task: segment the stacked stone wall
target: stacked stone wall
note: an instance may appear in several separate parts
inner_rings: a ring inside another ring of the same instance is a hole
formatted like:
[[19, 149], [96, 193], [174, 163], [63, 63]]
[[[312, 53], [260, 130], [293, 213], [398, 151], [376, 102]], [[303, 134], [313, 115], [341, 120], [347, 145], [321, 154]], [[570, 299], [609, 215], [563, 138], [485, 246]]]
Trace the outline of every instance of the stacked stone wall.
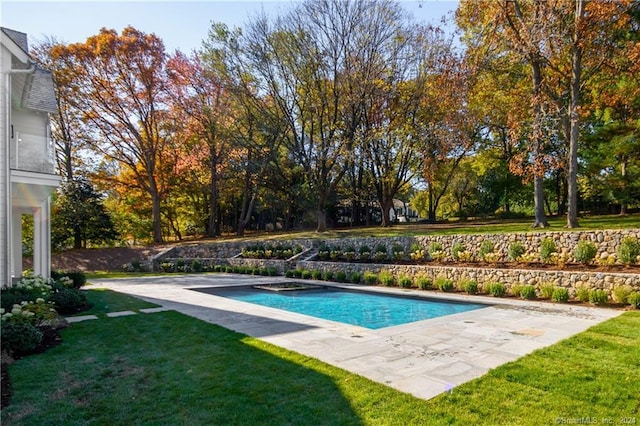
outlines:
[[388, 271], [397, 278], [404, 276], [414, 277], [421, 276], [429, 277], [433, 281], [439, 277], [451, 279], [456, 283], [468, 279], [475, 280], [481, 287], [492, 282], [501, 282], [508, 289], [515, 285], [532, 285], [538, 289], [547, 284], [567, 288], [573, 298], [577, 290], [581, 288], [606, 290], [611, 296], [613, 288], [625, 286], [634, 291], [640, 291], [640, 274], [607, 272], [517, 269], [474, 267], [384, 264], [305, 261], [300, 261], [296, 267], [310, 270], [331, 271], [335, 275], [339, 271], [344, 271], [348, 275], [354, 272], [358, 272], [362, 275], [367, 271], [378, 273], [382, 271]]
[[538, 254], [543, 238], [552, 238], [559, 252], [571, 254], [580, 240], [595, 242], [598, 257], [616, 252], [623, 238], [628, 237], [640, 238], [640, 228], [619, 230], [563, 231], [545, 231], [498, 234], [447, 235], [430, 235], [387, 237], [369, 237], [325, 239], [300, 239], [288, 240], [287, 244], [300, 245], [306, 249], [305, 253], [288, 260], [258, 259], [247, 259], [240, 257], [243, 247], [257, 243], [252, 241], [216, 242], [177, 246], [152, 259], [153, 268], [159, 271], [161, 262], [184, 260], [188, 262], [194, 259], [206, 260], [208, 264], [261, 267], [275, 267], [281, 274], [296, 267], [310, 270], [356, 272], [388, 270], [398, 277], [402, 275], [425, 275], [433, 279], [442, 276], [457, 282], [464, 279], [475, 279], [480, 285], [492, 282], [502, 282], [508, 287], [518, 284], [530, 284], [539, 287], [550, 283], [554, 285], [568, 288], [573, 297], [577, 288], [603, 289], [609, 292], [616, 287], [624, 285], [640, 292], [640, 274], [626, 273], [554, 270], [546, 269], [523, 269], [393, 264], [384, 264], [311, 261], [313, 253], [321, 244], [342, 249], [352, 245], [357, 251], [365, 244], [373, 251], [379, 244], [384, 244], [390, 256], [395, 244], [403, 246], [407, 255], [412, 244], [418, 244], [426, 251], [432, 242], [439, 242], [448, 254], [455, 243], [462, 243], [476, 261], [483, 241], [492, 241], [503, 262], [507, 260], [509, 247], [513, 242], [520, 242], [524, 247], [526, 253]]
[[542, 240], [546, 238], [553, 238], [559, 253], [564, 252], [571, 255], [580, 240], [592, 241], [596, 246], [598, 257], [616, 253], [618, 247], [624, 237], [632, 237], [640, 239], [640, 228], [619, 230], [567, 231], [547, 231], [519, 233], [485, 234], [453, 235], [427, 235], [400, 237], [366, 237], [324, 240], [325, 244], [342, 248], [349, 246], [355, 247], [357, 252], [359, 247], [365, 245], [373, 250], [378, 244], [384, 244], [389, 254], [394, 244], [404, 245], [406, 252], [414, 244], [418, 244], [426, 251], [432, 242], [437, 242], [443, 245], [443, 251], [449, 254], [454, 244], [461, 243], [467, 251], [470, 251], [476, 261], [482, 242], [491, 241], [494, 245], [494, 250], [501, 255], [500, 261], [507, 261], [509, 248], [512, 243], [518, 242], [523, 245], [526, 253], [538, 254]]

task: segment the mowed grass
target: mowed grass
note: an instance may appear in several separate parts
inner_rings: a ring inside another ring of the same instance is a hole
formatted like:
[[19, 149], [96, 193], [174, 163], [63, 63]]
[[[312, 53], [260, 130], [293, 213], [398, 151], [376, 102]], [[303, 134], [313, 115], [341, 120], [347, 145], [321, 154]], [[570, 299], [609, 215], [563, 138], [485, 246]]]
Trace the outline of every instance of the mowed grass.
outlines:
[[132, 311], [137, 312], [141, 309], [158, 307], [159, 305], [151, 303], [103, 288], [93, 288], [84, 292], [92, 307], [88, 310], [78, 313], [77, 316], [90, 315], [103, 315], [110, 312]]
[[[2, 425], [149, 424], [220, 425], [353, 425], [524, 424], [549, 424], [583, 418], [611, 419], [618, 425], [622, 419], [640, 419], [640, 312], [628, 312], [566, 340], [493, 370], [483, 377], [460, 386], [430, 401], [422, 400], [316, 360], [175, 312], [161, 312], [75, 323], [63, 332], [63, 343], [43, 353], [18, 360], [9, 368], [14, 391], [11, 405], [1, 411]], [[130, 298], [129, 306], [136, 310], [137, 299]]]
[[286, 233], [266, 233], [262, 232], [249, 234], [245, 237], [230, 239], [251, 241], [260, 240], [288, 240], [298, 238], [325, 239], [334, 238], [383, 237], [430, 235], [484, 234], [493, 233], [534, 232], [579, 231], [602, 229], [623, 229], [640, 227], [640, 213], [626, 216], [614, 215], [590, 216], [579, 218], [580, 227], [572, 229], [566, 228], [566, 217], [549, 217], [549, 228], [532, 228], [533, 219], [487, 220], [455, 221], [432, 223], [401, 223], [385, 228], [379, 226], [331, 229], [326, 232], [319, 233], [312, 230]]

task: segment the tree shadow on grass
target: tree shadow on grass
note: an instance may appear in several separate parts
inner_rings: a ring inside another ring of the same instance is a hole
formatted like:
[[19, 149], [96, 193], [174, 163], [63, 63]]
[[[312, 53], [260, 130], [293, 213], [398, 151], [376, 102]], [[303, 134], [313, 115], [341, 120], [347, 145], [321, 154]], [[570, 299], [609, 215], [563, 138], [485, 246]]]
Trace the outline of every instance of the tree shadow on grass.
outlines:
[[12, 405], [2, 410], [2, 424], [72, 424], [89, 422], [105, 424], [363, 424], [341, 389], [343, 374], [338, 368], [331, 376], [322, 371], [325, 365], [309, 358], [176, 312], [170, 312], [101, 319], [77, 323], [63, 332], [63, 343], [47, 352], [19, 360], [10, 369], [14, 390]]

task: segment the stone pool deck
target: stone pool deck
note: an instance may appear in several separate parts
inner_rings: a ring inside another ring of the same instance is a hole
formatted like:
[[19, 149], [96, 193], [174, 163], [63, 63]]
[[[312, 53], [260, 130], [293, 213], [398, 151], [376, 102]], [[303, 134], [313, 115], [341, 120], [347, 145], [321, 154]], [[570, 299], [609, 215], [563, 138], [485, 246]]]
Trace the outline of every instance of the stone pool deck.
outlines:
[[194, 288], [239, 286], [292, 281], [282, 277], [262, 277], [228, 274], [206, 274], [114, 279], [95, 279], [88, 288], [105, 288], [137, 297], [185, 314], [320, 360], [421, 398], [428, 399], [484, 374], [491, 369], [578, 333], [604, 320], [618, 316], [622, 312], [608, 309], [453, 294], [447, 294], [395, 288], [366, 287], [367, 290], [391, 294], [408, 294], [438, 299], [447, 299], [487, 303], [489, 307], [458, 314], [375, 330], [321, 319], [238, 301], [190, 290]]

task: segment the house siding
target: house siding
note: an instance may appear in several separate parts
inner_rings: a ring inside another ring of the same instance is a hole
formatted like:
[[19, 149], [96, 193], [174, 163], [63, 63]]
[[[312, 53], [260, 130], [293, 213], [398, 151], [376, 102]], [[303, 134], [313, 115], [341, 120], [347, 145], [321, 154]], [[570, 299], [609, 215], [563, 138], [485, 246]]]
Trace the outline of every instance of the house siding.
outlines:
[[6, 72], [11, 68], [11, 60], [4, 60], [11, 57], [10, 52], [3, 45], [0, 54], [2, 59], [0, 65], [2, 72], [2, 81], [0, 81], [0, 137], [2, 141], [0, 145], [0, 286], [6, 286], [9, 276], [8, 233], [9, 225], [8, 208], [9, 202], [7, 190], [9, 171], [7, 165], [8, 160], [7, 155], [7, 150], [9, 143], [7, 139], [7, 134], [6, 119], [8, 111], [6, 111], [7, 96], [6, 89]]

